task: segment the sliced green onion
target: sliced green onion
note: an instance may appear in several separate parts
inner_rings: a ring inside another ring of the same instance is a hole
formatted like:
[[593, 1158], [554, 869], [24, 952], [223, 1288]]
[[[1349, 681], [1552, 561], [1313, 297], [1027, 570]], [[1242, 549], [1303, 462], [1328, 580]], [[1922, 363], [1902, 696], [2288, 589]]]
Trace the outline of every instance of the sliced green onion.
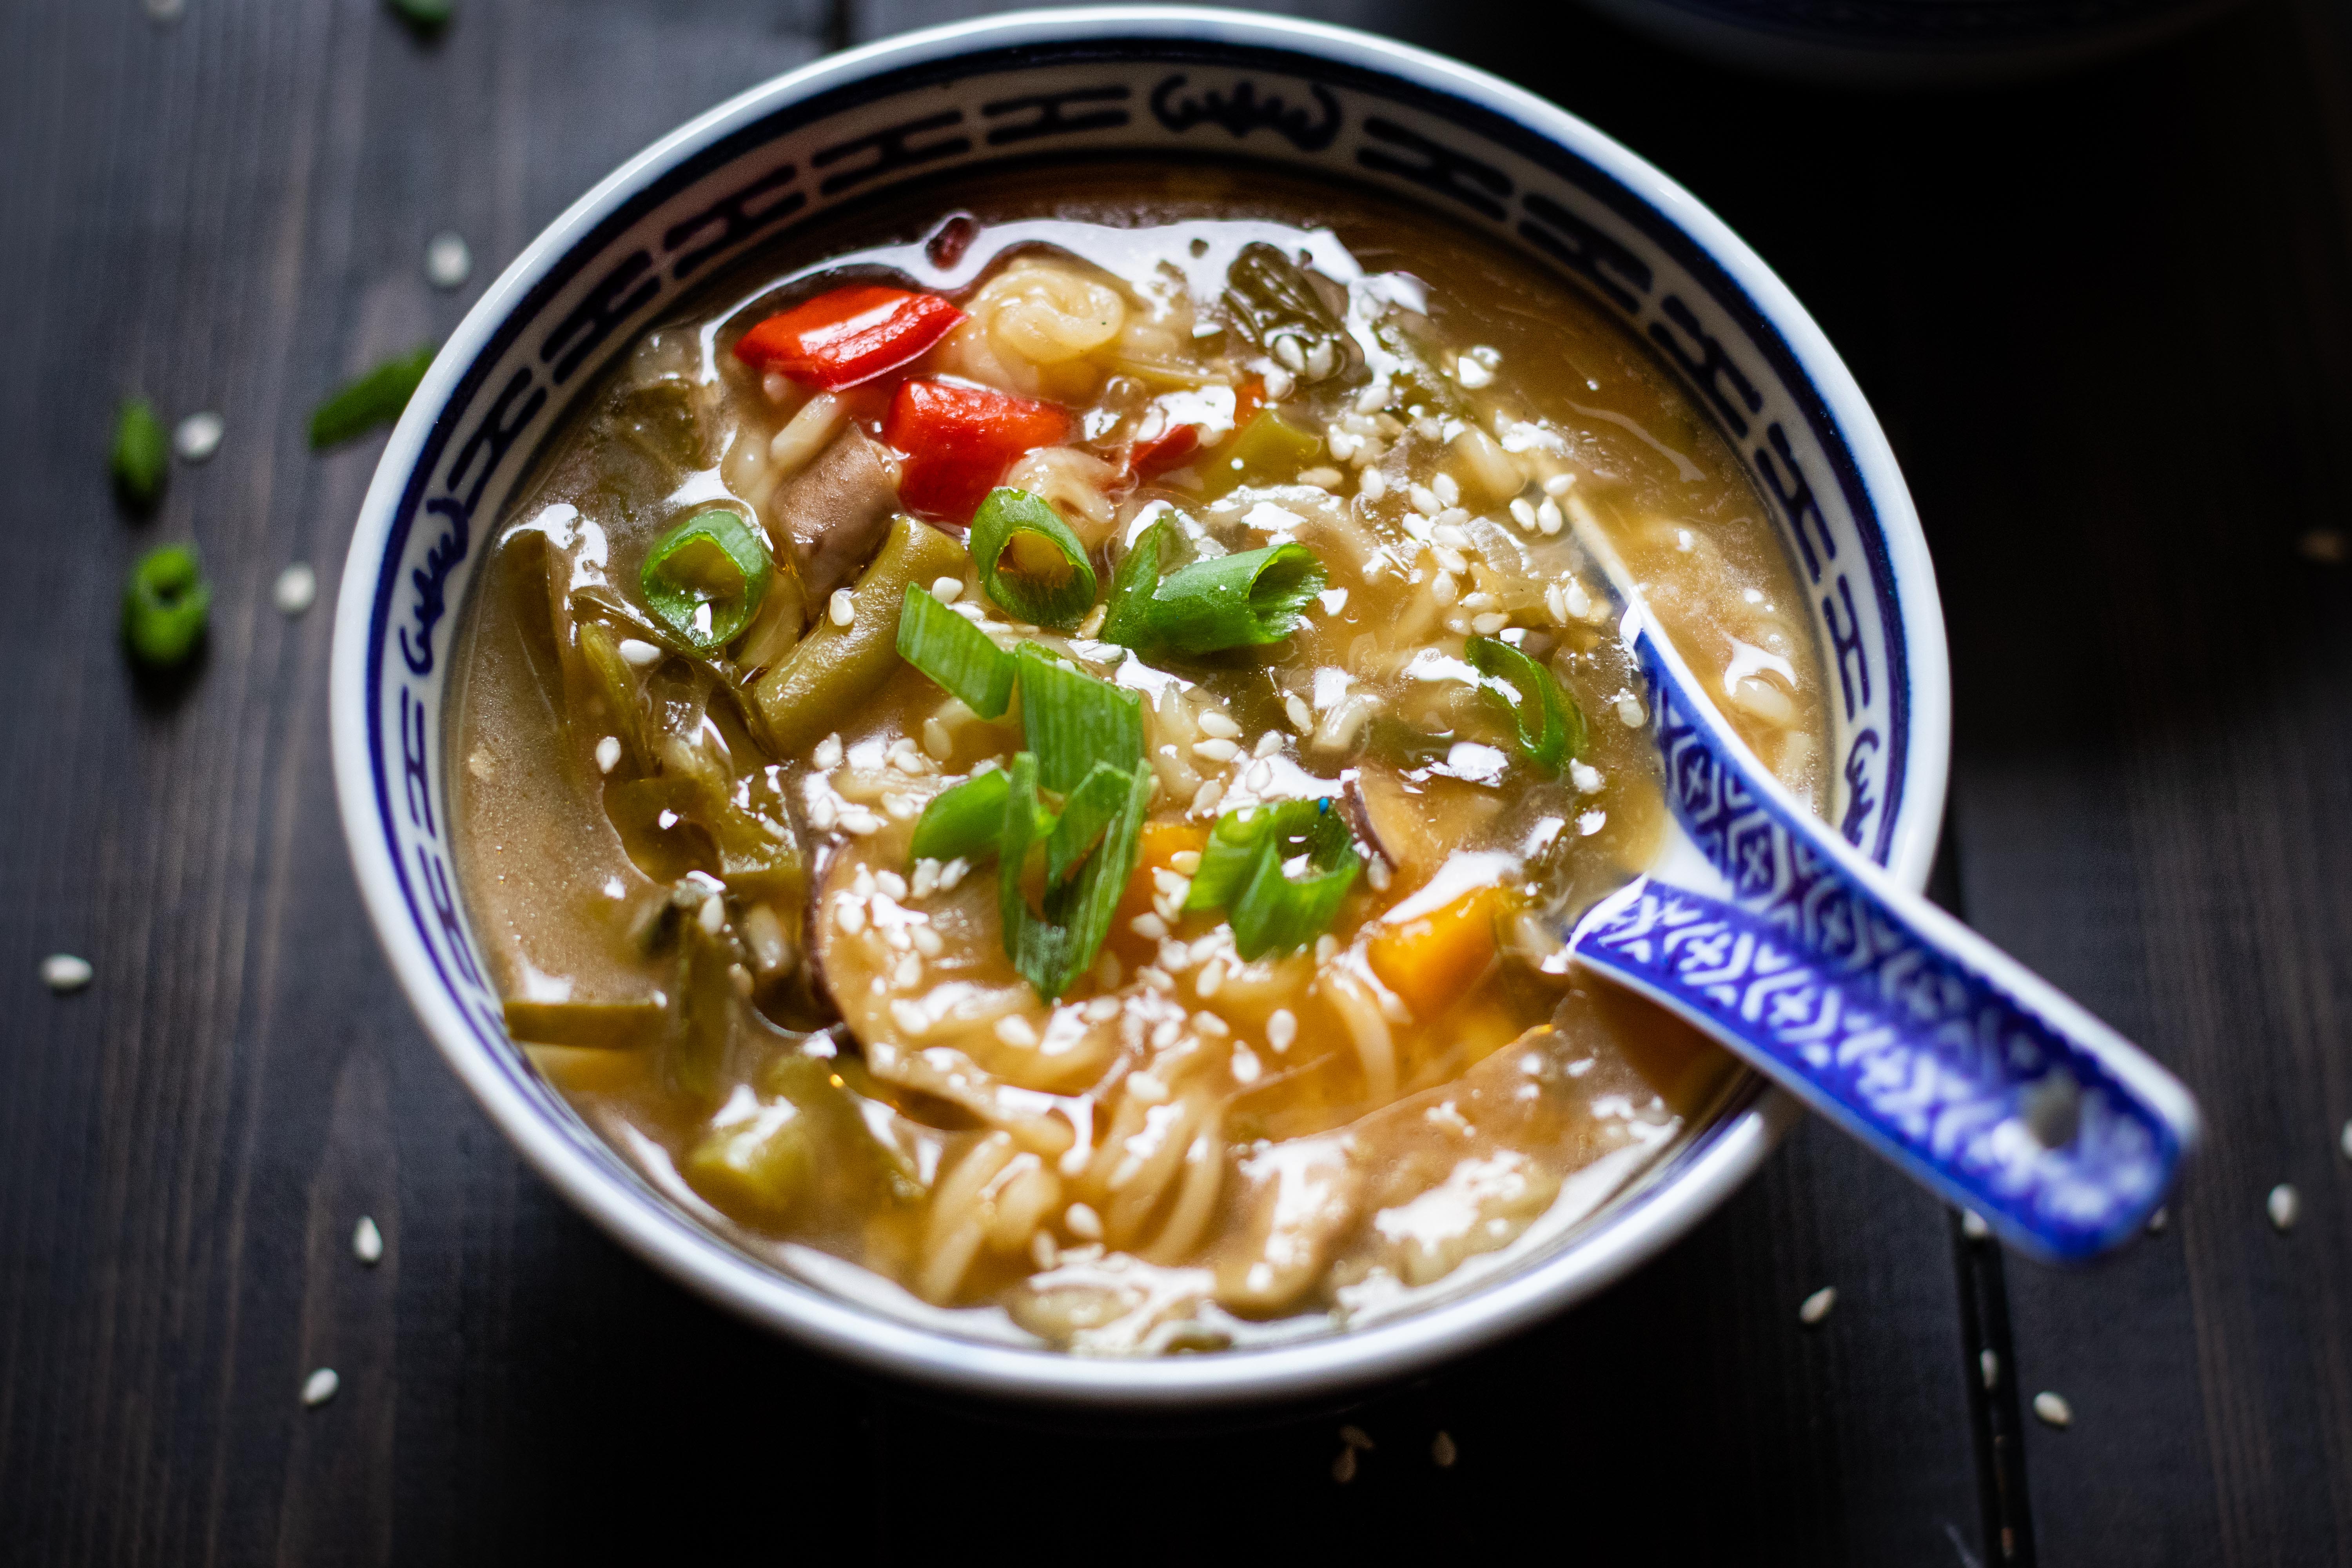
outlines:
[[[1239, 954], [1246, 961], [1304, 946], [1328, 927], [1362, 865], [1348, 826], [1331, 800], [1286, 802], [1223, 816], [1213, 829], [1184, 906], [1188, 911], [1225, 907]], [[1292, 879], [1287, 865], [1303, 857], [1309, 873], [1303, 881]]]
[[648, 608], [667, 626], [697, 649], [722, 647], [750, 625], [765, 595], [773, 567], [767, 545], [740, 514], [729, 509], [714, 509], [699, 513], [665, 533], [649, 551], [640, 573], [640, 587]]
[[385, 361], [341, 385], [319, 405], [311, 416], [309, 437], [313, 449], [335, 446], [397, 419], [428, 369], [438, 349], [428, 342], [404, 355]]
[[1244, 484], [1266, 484], [1291, 481], [1322, 448], [1319, 437], [1293, 425], [1271, 408], [1260, 412], [1220, 457], [1202, 465], [1203, 492], [1213, 500]]
[[454, 11], [455, 0], [389, 0], [392, 9], [411, 25], [422, 30], [436, 29], [448, 21]]
[[1009, 705], [1018, 668], [1013, 657], [997, 647], [978, 626], [956, 613], [922, 586], [911, 583], [907, 586], [897, 634], [897, 652], [985, 720], [1000, 717]]
[[1097, 635], [1102, 641], [1139, 649], [1152, 647], [1159, 641], [1150, 626], [1151, 599], [1160, 584], [1165, 551], [1175, 531], [1165, 517], [1149, 526], [1134, 542], [1115, 572], [1107, 602], [1107, 614]]
[[149, 551], [135, 563], [127, 581], [124, 604], [124, 633], [131, 649], [142, 662], [158, 668], [177, 666], [188, 658], [206, 630], [210, 594], [194, 548], [183, 544], [168, 544]]
[[1003, 832], [1009, 781], [1003, 771], [994, 769], [975, 775], [932, 798], [917, 822], [910, 851], [912, 858], [945, 861], [961, 858], [975, 861], [994, 851]]
[[152, 506], [161, 493], [167, 471], [168, 447], [165, 433], [151, 404], [142, 398], [126, 399], [120, 406], [110, 458], [110, 473], [123, 498], [141, 510]]
[[1049, 885], [1062, 884], [1095, 847], [1125, 802], [1131, 778], [1131, 773], [1097, 762], [1076, 788], [1065, 796], [1064, 806], [1047, 839]]
[[1064, 795], [1076, 789], [1098, 762], [1126, 773], [1139, 768], [1144, 757], [1140, 697], [1081, 672], [1034, 643], [1023, 643], [1016, 652], [1022, 697], [1022, 718], [1025, 748], [1037, 756], [1042, 786]]
[[1510, 709], [1521, 753], [1553, 773], [1585, 749], [1586, 731], [1581, 710], [1545, 667], [1517, 647], [1490, 637], [1472, 637], [1465, 641], [1465, 658], [1486, 679], [1481, 686]]
[[974, 513], [968, 539], [981, 586], [992, 600], [1018, 620], [1057, 630], [1074, 629], [1093, 606], [1097, 583], [1084, 546], [1048, 501], [1026, 491], [1003, 487], [991, 491]]
[[1150, 627], [1160, 642], [1181, 653], [1197, 654], [1280, 641], [1298, 626], [1305, 608], [1328, 580], [1316, 554], [1297, 542], [1285, 543], [1196, 562], [1163, 578], [1150, 603]]
[[1092, 965], [1109, 928], [1139, 855], [1141, 826], [1149, 806], [1152, 783], [1150, 770], [1140, 765], [1118, 780], [1124, 793], [1102, 832], [1102, 838], [1071, 879], [1057, 883], [1049, 878], [1042, 914], [1030, 909], [1023, 885], [1029, 853], [1040, 837], [1046, 837], [1051, 857], [1051, 818], [1037, 801], [1038, 761], [1027, 752], [1017, 754], [1008, 778], [1009, 795], [999, 872], [999, 902], [1006, 950], [1015, 967], [1047, 1001], [1057, 998]]

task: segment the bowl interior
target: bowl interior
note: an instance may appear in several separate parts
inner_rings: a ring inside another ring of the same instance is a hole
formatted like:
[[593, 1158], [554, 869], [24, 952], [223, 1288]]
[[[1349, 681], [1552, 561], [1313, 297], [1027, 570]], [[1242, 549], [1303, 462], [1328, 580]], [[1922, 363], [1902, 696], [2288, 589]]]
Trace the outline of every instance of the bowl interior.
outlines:
[[1614, 313], [1650, 345], [1752, 469], [1798, 572], [1824, 662], [1833, 668], [1834, 823], [1854, 845], [1914, 885], [1923, 882], [1941, 811], [1948, 714], [1940, 620], [1916, 521], [1876, 424], [1825, 341], [1760, 262], [1690, 197], [1579, 121], [1468, 68], [1353, 33], [1236, 14], [1125, 9], [1001, 18], [854, 51], [754, 90], [656, 144], [586, 196], [509, 268], [446, 346], [394, 436], [363, 510], [340, 604], [333, 691], [339, 786], [362, 886], [404, 983], [444, 1052], [509, 1136], [566, 1194], [661, 1267], [761, 1319], [889, 1369], [981, 1390], [1121, 1399], [1241, 1397], [1339, 1386], [1463, 1348], [1596, 1289], [1677, 1236], [1752, 1171], [1790, 1114], [1755, 1079], [1669, 1157], [1588, 1215], [1568, 1209], [1407, 1317], [1273, 1348], [1152, 1363], [1097, 1363], [950, 1337], [914, 1310], [865, 1310], [815, 1285], [819, 1259], [797, 1279], [739, 1253], [677, 1211], [590, 1131], [509, 1043], [453, 873], [441, 740], [448, 649], [486, 540], [573, 401], [637, 335], [729, 261], [893, 190], [1011, 163], [1119, 155], [1235, 160], [1372, 186], [1520, 251]]

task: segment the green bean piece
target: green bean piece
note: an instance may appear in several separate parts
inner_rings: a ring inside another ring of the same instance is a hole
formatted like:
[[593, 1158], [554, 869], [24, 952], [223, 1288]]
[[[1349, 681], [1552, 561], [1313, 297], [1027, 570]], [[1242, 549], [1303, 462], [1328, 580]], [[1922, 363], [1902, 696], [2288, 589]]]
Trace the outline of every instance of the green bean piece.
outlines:
[[338, 387], [312, 413], [309, 433], [310, 444], [315, 450], [338, 445], [397, 420], [438, 352], [436, 344], [425, 343], [405, 354], [384, 361]]
[[640, 590], [650, 612], [670, 630], [700, 652], [721, 647], [749, 626], [761, 605], [773, 571], [768, 545], [738, 512], [723, 507], [702, 511], [667, 531], [650, 550], [640, 571]]
[[192, 656], [207, 626], [210, 595], [194, 546], [169, 543], [149, 551], [133, 564], [126, 584], [123, 624], [128, 647], [142, 663], [159, 669], [178, 666]]
[[1202, 489], [1210, 500], [1222, 497], [1239, 486], [1290, 482], [1322, 450], [1320, 437], [1286, 421], [1271, 407], [1257, 414], [1221, 457], [1202, 468]]
[[653, 773], [656, 761], [638, 677], [619, 653], [617, 641], [604, 623], [583, 619], [577, 626], [576, 639], [604, 712], [592, 716], [586, 743], [592, 745], [606, 732], [621, 740], [627, 757], [640, 772]]
[[780, 756], [796, 755], [856, 717], [858, 705], [901, 665], [895, 648], [906, 586], [944, 575], [961, 575], [966, 563], [964, 548], [941, 531], [903, 515], [894, 521], [888, 539], [850, 592], [850, 619], [845, 626], [825, 615], [785, 658], [755, 683], [752, 695]]
[[684, 951], [678, 983], [679, 993], [677, 1028], [670, 1059], [671, 1079], [679, 1092], [706, 1102], [716, 1095], [742, 1005], [732, 976], [737, 956], [729, 942], [707, 931], [698, 919], [687, 918], [678, 922]]
[[503, 1008], [507, 1034], [517, 1042], [616, 1050], [646, 1048], [657, 1042], [666, 1018], [665, 1005], [656, 999], [611, 1003], [545, 1002], [509, 999]]
[[142, 398], [130, 398], [120, 405], [110, 457], [110, 468], [115, 484], [125, 500], [141, 510], [152, 507], [160, 496], [168, 470], [168, 445], [165, 432], [152, 405]]
[[815, 1186], [824, 1153], [822, 1137], [814, 1120], [790, 1098], [779, 1097], [763, 1101], [751, 1116], [709, 1131], [693, 1145], [681, 1163], [681, 1174], [693, 1188], [722, 1209], [774, 1221], [785, 1217]]

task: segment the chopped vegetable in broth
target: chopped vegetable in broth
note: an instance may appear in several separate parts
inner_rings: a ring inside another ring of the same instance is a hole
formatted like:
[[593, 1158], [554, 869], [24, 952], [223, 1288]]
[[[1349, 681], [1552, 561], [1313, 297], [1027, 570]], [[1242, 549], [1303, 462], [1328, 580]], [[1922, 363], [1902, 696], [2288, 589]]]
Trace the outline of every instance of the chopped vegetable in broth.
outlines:
[[452, 748], [466, 894], [520, 1042], [590, 1120], [668, 1194], [742, 1247], [823, 1276], [870, 1300], [964, 1310], [972, 1331], [1101, 1354], [1213, 1349], [1402, 1309], [1470, 1261], [1528, 1245], [1588, 1214], [1723, 1103], [1730, 1059], [1654, 1007], [1570, 972], [1562, 935], [1581, 910], [1651, 862], [1666, 824], [1643, 691], [1572, 534], [1582, 525], [1612, 538], [1730, 721], [1792, 790], [1817, 796], [1827, 727], [1819, 657], [1770, 519], [1732, 453], [1634, 339], [1580, 296], [1493, 248], [1362, 195], [1146, 166], [996, 179], [950, 218], [908, 206], [865, 219], [864, 250], [762, 258], [696, 312], [648, 332], [586, 408], [504, 528], [467, 615]]

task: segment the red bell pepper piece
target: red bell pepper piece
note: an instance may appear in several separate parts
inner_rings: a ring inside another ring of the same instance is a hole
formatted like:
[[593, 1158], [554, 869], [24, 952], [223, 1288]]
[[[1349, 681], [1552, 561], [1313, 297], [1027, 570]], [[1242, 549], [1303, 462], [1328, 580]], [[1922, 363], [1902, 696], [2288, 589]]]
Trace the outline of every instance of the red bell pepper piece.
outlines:
[[1129, 453], [1129, 467], [1139, 479], [1147, 479], [1177, 467], [1189, 459], [1200, 448], [1200, 431], [1196, 426], [1178, 424], [1150, 441], [1138, 444]]
[[1071, 430], [1070, 416], [1057, 406], [967, 384], [915, 380], [899, 386], [884, 424], [884, 440], [906, 455], [899, 488], [900, 504], [918, 515], [963, 525], [1017, 459], [1027, 451], [1065, 441]]
[[760, 322], [740, 337], [734, 350], [739, 359], [762, 374], [772, 372], [822, 390], [835, 391], [874, 379], [915, 360], [966, 318], [964, 313], [940, 297], [871, 285], [852, 285], [834, 289]]

